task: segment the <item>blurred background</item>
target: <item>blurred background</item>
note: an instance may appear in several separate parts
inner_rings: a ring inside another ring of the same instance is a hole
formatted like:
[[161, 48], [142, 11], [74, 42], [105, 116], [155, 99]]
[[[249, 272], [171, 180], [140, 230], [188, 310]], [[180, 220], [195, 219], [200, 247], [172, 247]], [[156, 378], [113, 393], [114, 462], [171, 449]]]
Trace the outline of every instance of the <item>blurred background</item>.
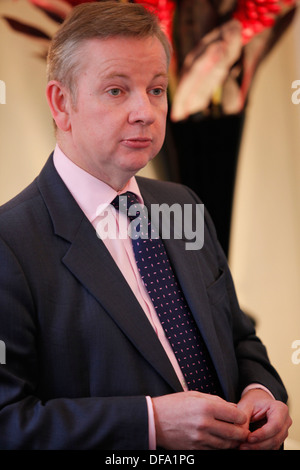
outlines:
[[[256, 321], [257, 331], [267, 347], [270, 358], [282, 377], [289, 394], [289, 404], [293, 423], [286, 445], [287, 450], [300, 449], [300, 356], [292, 346], [295, 341], [300, 339], [300, 117], [300, 105], [292, 102], [293, 82], [300, 79], [300, 18], [298, 10], [286, 29], [257, 68], [247, 99], [246, 113], [243, 105], [238, 143], [233, 142], [236, 154], [231, 179], [222, 171], [211, 185], [216, 196], [216, 188], [231, 187], [232, 199], [226, 227], [228, 234], [223, 237], [221, 225], [217, 228], [233, 274], [241, 306]], [[0, 0], [0, 79], [6, 86], [0, 94], [0, 204], [6, 202], [31, 182], [40, 171], [54, 147], [55, 143], [52, 121], [45, 97], [46, 76], [45, 71], [45, 54], [48, 42], [47, 36], [51, 37], [57, 28], [57, 22], [27, 0]], [[189, 185], [189, 169], [199, 180], [199, 194], [216, 220], [219, 216], [209, 195], [201, 194], [201, 174], [210, 182], [210, 177], [200, 170], [199, 175], [193, 166], [196, 158], [191, 149], [191, 161], [186, 155], [185, 167], [182, 171], [182, 162], [177, 154], [178, 147], [171, 136], [168, 140], [166, 147], [154, 162], [140, 173], [153, 178], [180, 180]], [[223, 135], [219, 128], [216, 134], [211, 123], [212, 105], [200, 109], [200, 105], [189, 122], [193, 126], [208, 119], [213, 138], [220, 141], [225, 150], [227, 144], [223, 138], [230, 137], [231, 122]], [[33, 40], [30, 35], [16, 31], [17, 26], [10, 23], [6, 18], [15, 18], [22, 23], [38, 26], [47, 35]], [[223, 216], [225, 211], [222, 205], [222, 194], [217, 194], [217, 205]], [[220, 156], [222, 165], [228, 166], [225, 154]], [[200, 144], [195, 143], [196, 152], [204, 152]], [[228, 125], [228, 112], [223, 126]], [[195, 181], [191, 179], [190, 187], [195, 185]], [[180, 114], [180, 99], [177, 108]]]

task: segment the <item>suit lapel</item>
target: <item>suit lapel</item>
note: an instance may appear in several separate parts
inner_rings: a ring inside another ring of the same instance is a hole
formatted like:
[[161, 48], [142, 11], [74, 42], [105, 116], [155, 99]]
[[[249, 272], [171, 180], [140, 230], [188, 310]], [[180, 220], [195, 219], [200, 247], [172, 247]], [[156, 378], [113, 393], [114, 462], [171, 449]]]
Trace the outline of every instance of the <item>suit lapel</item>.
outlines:
[[102, 307], [114, 320], [119, 327], [144, 357], [175, 391], [183, 390], [170, 362], [155, 333], [131, 290], [104, 244], [97, 236], [93, 227], [84, 215], [57, 173], [50, 158], [38, 179], [38, 185], [53, 222], [55, 234], [69, 241], [70, 245], [62, 260], [65, 265], [81, 283], [97, 300]]

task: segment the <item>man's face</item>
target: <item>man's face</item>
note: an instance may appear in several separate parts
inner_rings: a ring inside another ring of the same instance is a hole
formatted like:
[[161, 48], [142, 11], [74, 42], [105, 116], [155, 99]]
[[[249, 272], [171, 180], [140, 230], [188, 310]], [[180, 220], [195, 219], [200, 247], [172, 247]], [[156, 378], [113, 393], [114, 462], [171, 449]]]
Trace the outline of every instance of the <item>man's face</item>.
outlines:
[[82, 168], [118, 190], [122, 188], [129, 178], [148, 163], [159, 151], [164, 141], [167, 109], [167, 60], [165, 51], [159, 40], [153, 37], [143, 39], [114, 37], [106, 40], [93, 39], [86, 42], [82, 47], [80, 56], [82, 61], [81, 71], [77, 81], [77, 97], [75, 106], [70, 109], [70, 129], [67, 148], [61, 148], [66, 151], [67, 156]]

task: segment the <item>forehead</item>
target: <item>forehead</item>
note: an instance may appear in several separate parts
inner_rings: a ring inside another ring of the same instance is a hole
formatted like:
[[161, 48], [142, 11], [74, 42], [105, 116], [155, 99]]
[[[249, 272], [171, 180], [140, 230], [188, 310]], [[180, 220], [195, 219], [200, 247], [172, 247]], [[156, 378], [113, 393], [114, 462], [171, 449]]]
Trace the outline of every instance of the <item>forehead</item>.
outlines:
[[127, 68], [133, 72], [135, 70], [140, 72], [144, 70], [153, 70], [153, 74], [162, 73], [167, 73], [168, 65], [167, 54], [162, 44], [157, 37], [136, 38], [134, 37], [113, 37], [106, 39], [100, 39], [96, 38], [85, 41], [80, 48], [79, 60], [81, 63], [83, 73], [94, 68], [100, 74], [112, 73], [114, 69], [117, 72], [119, 68]]

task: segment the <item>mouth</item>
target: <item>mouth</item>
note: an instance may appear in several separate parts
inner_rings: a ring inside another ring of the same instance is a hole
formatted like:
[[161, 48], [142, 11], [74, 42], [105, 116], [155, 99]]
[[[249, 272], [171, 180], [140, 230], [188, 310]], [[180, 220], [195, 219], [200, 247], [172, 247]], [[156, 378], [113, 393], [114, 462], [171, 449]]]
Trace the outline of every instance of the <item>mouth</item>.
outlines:
[[130, 137], [132, 138], [124, 139], [120, 142], [125, 146], [129, 148], [136, 149], [142, 149], [146, 148], [150, 146], [152, 142], [152, 140], [151, 138], [141, 137]]

